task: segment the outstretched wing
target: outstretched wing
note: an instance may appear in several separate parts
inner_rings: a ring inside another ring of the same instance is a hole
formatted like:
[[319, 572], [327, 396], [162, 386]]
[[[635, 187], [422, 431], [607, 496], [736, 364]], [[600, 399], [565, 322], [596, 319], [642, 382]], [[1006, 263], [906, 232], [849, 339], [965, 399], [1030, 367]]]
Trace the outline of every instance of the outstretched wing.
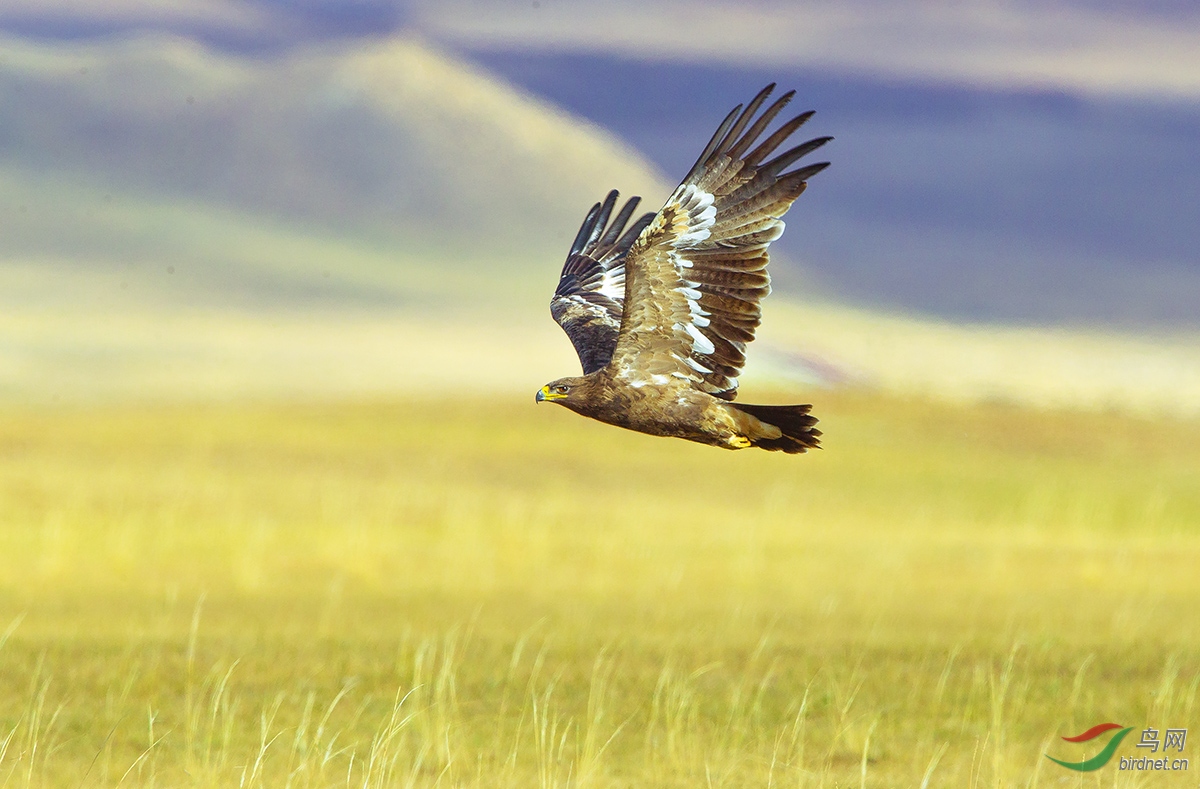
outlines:
[[741, 104], [727, 116], [687, 176], [635, 242], [625, 259], [625, 309], [613, 359], [625, 376], [635, 381], [653, 382], [656, 375], [691, 379], [700, 390], [731, 401], [736, 396], [737, 378], [745, 362], [745, 350], [761, 320], [760, 302], [770, 291], [767, 246], [784, 232], [782, 217], [806, 187], [806, 180], [828, 166], [828, 161], [788, 170], [795, 162], [833, 138], [821, 136], [769, 157], [814, 113], [808, 111], [792, 119], [752, 149], [769, 124], [795, 95], [789, 90], [754, 119], [775, 85], [764, 88], [743, 111]]
[[579, 357], [585, 374], [601, 369], [610, 362], [620, 328], [625, 289], [625, 257], [637, 237], [655, 216], [648, 212], [625, 228], [640, 201], [639, 197], [630, 198], [610, 224], [609, 219], [619, 194], [613, 189], [603, 203], [596, 203], [586, 217], [575, 239], [561, 273], [559, 283], [551, 301], [551, 313], [570, 339]]

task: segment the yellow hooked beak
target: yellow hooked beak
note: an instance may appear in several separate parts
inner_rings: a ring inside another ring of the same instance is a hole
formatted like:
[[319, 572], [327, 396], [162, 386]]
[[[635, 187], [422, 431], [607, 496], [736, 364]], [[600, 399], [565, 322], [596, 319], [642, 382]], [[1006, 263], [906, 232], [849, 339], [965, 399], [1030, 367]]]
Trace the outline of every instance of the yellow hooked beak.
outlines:
[[548, 384], [541, 388], [537, 393], [535, 397], [535, 402], [552, 401], [560, 399], [564, 399], [567, 395], [553, 392]]

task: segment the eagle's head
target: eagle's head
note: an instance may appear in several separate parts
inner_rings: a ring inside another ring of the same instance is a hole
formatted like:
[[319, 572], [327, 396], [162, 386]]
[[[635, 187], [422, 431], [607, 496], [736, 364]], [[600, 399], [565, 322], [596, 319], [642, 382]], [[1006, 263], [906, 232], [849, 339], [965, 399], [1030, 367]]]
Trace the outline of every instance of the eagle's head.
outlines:
[[579, 404], [585, 396], [586, 387], [584, 379], [580, 377], [570, 377], [559, 379], [551, 382], [542, 387], [535, 396], [535, 402], [553, 402], [570, 407]]

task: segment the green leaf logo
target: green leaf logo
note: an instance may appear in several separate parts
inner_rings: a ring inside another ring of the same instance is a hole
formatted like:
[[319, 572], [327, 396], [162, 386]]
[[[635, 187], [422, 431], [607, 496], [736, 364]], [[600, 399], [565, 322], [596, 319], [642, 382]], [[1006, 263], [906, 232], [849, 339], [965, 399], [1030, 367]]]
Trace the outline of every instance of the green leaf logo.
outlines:
[[1106, 764], [1112, 757], [1123, 738], [1131, 731], [1133, 727], [1122, 727], [1118, 724], [1112, 723], [1104, 723], [1093, 727], [1081, 734], [1070, 737], [1061, 738], [1069, 742], [1082, 742], [1089, 741], [1108, 731], [1120, 729], [1096, 756], [1079, 762], [1067, 762], [1045, 754], [1052, 761], [1068, 769], [1083, 772], [1098, 770]]

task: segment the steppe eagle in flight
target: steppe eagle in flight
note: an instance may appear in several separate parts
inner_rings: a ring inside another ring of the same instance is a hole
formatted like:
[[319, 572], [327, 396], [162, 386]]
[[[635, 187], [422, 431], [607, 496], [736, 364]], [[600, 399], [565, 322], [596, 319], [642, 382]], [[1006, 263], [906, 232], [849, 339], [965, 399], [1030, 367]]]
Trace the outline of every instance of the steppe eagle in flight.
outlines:
[[832, 138], [820, 137], [775, 153], [813, 113], [804, 111], [758, 143], [768, 125], [793, 98], [789, 90], [758, 115], [775, 84], [765, 87], [747, 106], [738, 105], [726, 117], [685, 178], [657, 214], [648, 213], [629, 223], [641, 198], [631, 197], [610, 221], [619, 194], [614, 190], [588, 213], [572, 245], [551, 302], [551, 313], [570, 339], [581, 361], [584, 376], [557, 379], [541, 388], [535, 401], [554, 402], [599, 421], [652, 435], [677, 437], [730, 449], [753, 447], [796, 454], [820, 446], [810, 405], [751, 405], [734, 403], [746, 348], [761, 320], [760, 301], [770, 293], [767, 246], [784, 232], [783, 216], [806, 187], [808, 179], [828, 166], [828, 161], [788, 169]]

